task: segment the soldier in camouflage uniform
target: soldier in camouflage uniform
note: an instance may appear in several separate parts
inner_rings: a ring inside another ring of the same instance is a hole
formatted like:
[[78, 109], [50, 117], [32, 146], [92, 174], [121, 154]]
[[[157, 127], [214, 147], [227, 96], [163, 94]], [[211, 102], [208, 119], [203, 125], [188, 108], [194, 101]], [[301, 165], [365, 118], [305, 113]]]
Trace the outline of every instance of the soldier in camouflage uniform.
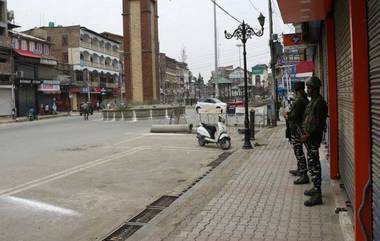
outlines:
[[326, 123], [327, 113], [327, 105], [320, 93], [321, 82], [319, 78], [315, 77], [311, 77], [306, 83], [307, 87], [307, 92], [311, 100], [305, 111], [304, 128], [304, 133], [299, 140], [304, 143], [305, 143], [307, 151], [308, 166], [308, 170], [313, 182], [313, 188], [304, 192], [305, 196], [310, 196], [309, 200], [305, 201], [305, 206], [313, 206], [322, 204], [321, 183], [321, 165], [319, 155], [319, 149]]
[[305, 86], [303, 82], [296, 82], [295, 87], [296, 99], [292, 105], [288, 114], [287, 117], [291, 134], [291, 141], [297, 161], [297, 169], [288, 171], [295, 176], [299, 176], [299, 178], [293, 182], [297, 185], [305, 184], [309, 183], [309, 179], [307, 173], [307, 165], [302, 143], [299, 140], [303, 133], [303, 123], [305, 111], [307, 106], [309, 102], [306, 94], [304, 90]]

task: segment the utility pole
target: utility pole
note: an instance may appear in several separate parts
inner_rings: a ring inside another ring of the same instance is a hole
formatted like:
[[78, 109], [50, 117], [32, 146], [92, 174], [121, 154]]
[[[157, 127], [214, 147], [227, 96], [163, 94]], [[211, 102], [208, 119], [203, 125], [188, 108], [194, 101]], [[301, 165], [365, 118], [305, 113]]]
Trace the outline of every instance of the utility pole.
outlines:
[[270, 64], [273, 78], [273, 93], [272, 97], [273, 97], [271, 110], [272, 108], [272, 124], [273, 126], [277, 126], [277, 113], [276, 115], [277, 109], [277, 83], [275, 65], [275, 55], [273, 39], [273, 22], [272, 18], [273, 16], [272, 5], [271, 0], [267, 0], [269, 1], [269, 32], [270, 38], [269, 43], [271, 56], [271, 60]]
[[218, 58], [217, 33], [217, 29], [216, 6], [216, 0], [213, 1], [214, 5], [214, 37], [215, 59], [215, 72], [214, 76], [215, 80], [214, 79], [215, 85], [215, 97], [219, 97], [218, 77]]
[[243, 47], [243, 45], [241, 44], [237, 44], [236, 47], [238, 47], [239, 51], [239, 67], [241, 67], [241, 47]]

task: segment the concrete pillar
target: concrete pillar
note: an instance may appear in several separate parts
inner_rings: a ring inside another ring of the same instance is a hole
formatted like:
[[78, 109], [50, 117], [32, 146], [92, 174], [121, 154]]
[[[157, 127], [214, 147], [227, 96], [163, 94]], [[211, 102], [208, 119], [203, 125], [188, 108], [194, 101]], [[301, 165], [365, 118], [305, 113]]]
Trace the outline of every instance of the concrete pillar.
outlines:
[[159, 55], [158, 34], [158, 25], [157, 4], [157, 0], [123, 0], [123, 13], [124, 35], [124, 54], [126, 86], [126, 94], [129, 101], [140, 103], [155, 102], [159, 101], [159, 63], [158, 59]]

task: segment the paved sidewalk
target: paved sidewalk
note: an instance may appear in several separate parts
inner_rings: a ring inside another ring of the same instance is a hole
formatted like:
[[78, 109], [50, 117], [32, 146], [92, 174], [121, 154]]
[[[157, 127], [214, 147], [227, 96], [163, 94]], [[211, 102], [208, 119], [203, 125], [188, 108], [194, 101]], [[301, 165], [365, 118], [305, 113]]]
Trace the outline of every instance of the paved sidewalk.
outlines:
[[[21, 122], [25, 122], [29, 121], [28, 117], [18, 117], [15, 119], [10, 118], [12, 117], [0, 117], [0, 124], [14, 123]], [[37, 120], [51, 119], [56, 118], [65, 117], [73, 115], [73, 113], [65, 112], [59, 112], [59, 113], [52, 115], [54, 114], [48, 115], [39, 115]], [[76, 115], [75, 113], [74, 115]]]
[[295, 157], [289, 144], [284, 138], [284, 128], [276, 128], [265, 145], [256, 148], [252, 153], [250, 159], [241, 166], [232, 178], [210, 202], [199, 212], [190, 219], [183, 220], [169, 236], [160, 240], [191, 241], [212, 240], [223, 241], [227, 240], [236, 241], [252, 240], [259, 241], [343, 241], [338, 217], [334, 212], [334, 202], [329, 180], [324, 180], [323, 187], [323, 197], [324, 205], [309, 208], [302, 205], [306, 198], [303, 194], [304, 190], [311, 187], [311, 185], [293, 186], [294, 177], [288, 175], [288, 170], [295, 167]]

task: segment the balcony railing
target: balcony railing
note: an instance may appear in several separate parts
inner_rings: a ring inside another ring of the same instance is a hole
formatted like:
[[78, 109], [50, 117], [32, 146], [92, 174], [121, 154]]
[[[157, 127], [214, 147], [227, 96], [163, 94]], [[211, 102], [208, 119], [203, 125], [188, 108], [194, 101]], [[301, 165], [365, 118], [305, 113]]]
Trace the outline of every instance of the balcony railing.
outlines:
[[85, 48], [98, 52], [111, 56], [119, 58], [120, 56], [118, 51], [113, 51], [113, 49], [107, 49], [103, 47], [82, 41], [81, 40], [80, 46], [84, 48]]
[[115, 72], [119, 72], [120, 70], [120, 68], [118, 67], [109, 66], [98, 63], [91, 62], [89, 61], [85, 61], [81, 60], [81, 66], [89, 67], [105, 70], [109, 70]]

